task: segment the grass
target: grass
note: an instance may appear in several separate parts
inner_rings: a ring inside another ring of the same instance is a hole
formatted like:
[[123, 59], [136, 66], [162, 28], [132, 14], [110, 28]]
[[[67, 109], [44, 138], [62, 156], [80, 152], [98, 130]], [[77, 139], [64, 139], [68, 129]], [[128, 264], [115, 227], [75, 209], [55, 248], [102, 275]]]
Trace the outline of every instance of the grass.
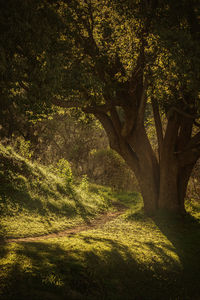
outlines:
[[66, 229], [73, 227], [82, 223], [88, 223], [98, 215], [105, 212], [113, 209], [112, 202], [118, 200], [109, 188], [88, 184], [84, 178], [79, 184], [73, 185], [66, 185], [65, 177], [63, 178], [48, 168], [24, 158], [14, 152], [12, 148], [6, 148], [0, 145], [0, 215], [1, 219], [0, 226], [0, 237], [20, 237], [41, 235]]
[[[0, 245], [0, 300], [41, 300], [76, 300], [80, 299], [89, 300], [195, 300], [200, 299], [200, 228], [198, 204], [187, 204], [188, 210], [192, 214], [186, 218], [161, 214], [151, 218], [144, 215], [142, 209], [142, 201], [139, 193], [114, 193], [110, 188], [93, 185], [78, 184], [72, 192], [67, 191], [61, 179], [40, 166], [26, 161], [12, 153], [8, 153], [7, 157], [9, 161], [8, 166], [14, 175], [9, 176], [4, 171], [4, 179], [12, 178], [6, 182], [11, 187], [16, 187], [14, 176], [18, 179], [29, 167], [29, 174], [23, 179], [26, 183], [17, 194], [16, 189], [12, 190], [16, 198], [10, 196], [4, 182], [4, 205], [0, 223], [5, 236], [18, 236], [33, 235], [76, 225], [80, 223], [86, 223], [100, 213], [114, 209], [113, 204], [120, 203], [128, 207], [124, 214], [98, 227], [69, 236], [32, 242], [8, 243], [5, 239]], [[41, 175], [40, 184], [34, 189], [37, 179]], [[21, 196], [23, 191], [28, 193], [30, 197]], [[23, 164], [21, 174], [16, 168]], [[40, 187], [44, 187], [47, 192], [48, 198]]]
[[0, 275], [1, 291], [0, 299], [54, 299], [114, 299], [175, 299], [200, 299], [200, 224], [189, 219], [186, 221], [174, 219], [170, 221], [162, 216], [154, 219], [143, 217], [130, 220], [127, 213], [97, 228], [82, 232], [76, 235], [50, 240], [25, 243], [25, 242], [1, 245]]

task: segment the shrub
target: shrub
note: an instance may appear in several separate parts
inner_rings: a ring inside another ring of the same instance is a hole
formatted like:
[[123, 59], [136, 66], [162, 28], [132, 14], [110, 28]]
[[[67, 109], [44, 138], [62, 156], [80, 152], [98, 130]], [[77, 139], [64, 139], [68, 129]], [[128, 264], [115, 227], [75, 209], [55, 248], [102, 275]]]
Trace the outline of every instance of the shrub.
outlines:
[[82, 180], [81, 181], [80, 186], [82, 190], [88, 191], [88, 187], [89, 183], [88, 180], [88, 176], [86, 174], [82, 176]]
[[62, 158], [62, 159], [59, 160], [56, 165], [56, 172], [60, 177], [64, 178], [65, 182], [68, 187], [72, 184], [73, 180], [73, 176], [70, 164], [67, 160]]
[[31, 145], [30, 141], [26, 140], [22, 137], [17, 137], [15, 141], [14, 140], [14, 145], [13, 145], [16, 152], [21, 156], [25, 158], [26, 158], [30, 159], [32, 156], [33, 155], [33, 151], [31, 151]]

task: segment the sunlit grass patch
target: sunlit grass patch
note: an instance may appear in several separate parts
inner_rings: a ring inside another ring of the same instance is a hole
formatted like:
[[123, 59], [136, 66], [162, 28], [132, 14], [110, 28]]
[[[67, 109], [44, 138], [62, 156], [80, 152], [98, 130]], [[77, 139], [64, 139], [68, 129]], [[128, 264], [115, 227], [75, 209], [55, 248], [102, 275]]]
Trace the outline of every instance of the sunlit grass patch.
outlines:
[[194, 199], [187, 199], [186, 204], [185, 202], [187, 212], [192, 216], [197, 219], [200, 220], [200, 198], [199, 201], [198, 201]]
[[59, 299], [130, 299], [198, 299], [199, 287], [198, 283], [200, 274], [199, 266], [200, 260], [197, 254], [200, 248], [200, 233], [198, 224], [191, 227], [186, 221], [184, 229], [180, 230], [182, 225], [180, 220], [169, 225], [165, 220], [146, 218], [146, 222], [136, 219], [127, 220], [124, 216], [120, 216], [115, 219], [94, 229], [85, 231], [75, 235], [60, 238], [28, 243], [6, 244], [0, 247], [1, 260], [0, 261], [2, 290], [6, 297], [1, 299], [25, 299], [31, 290], [32, 299]]
[[[89, 183], [85, 176], [79, 183], [72, 183], [71, 176], [69, 183], [64, 176], [60, 177], [58, 173], [54, 172], [54, 168], [49, 169], [47, 166], [43, 166], [35, 162], [33, 162], [15, 153], [12, 147], [4, 147], [0, 144], [0, 156], [1, 160], [0, 167], [0, 178], [1, 182], [0, 189], [0, 213], [1, 217], [0, 226], [0, 237], [14, 237], [33, 236], [46, 234], [70, 228], [83, 223], [88, 223], [98, 215], [110, 210], [115, 210], [112, 202], [119, 202], [118, 195], [112, 191], [109, 187], [103, 187]], [[132, 198], [132, 196], [124, 193], [127, 198]]]

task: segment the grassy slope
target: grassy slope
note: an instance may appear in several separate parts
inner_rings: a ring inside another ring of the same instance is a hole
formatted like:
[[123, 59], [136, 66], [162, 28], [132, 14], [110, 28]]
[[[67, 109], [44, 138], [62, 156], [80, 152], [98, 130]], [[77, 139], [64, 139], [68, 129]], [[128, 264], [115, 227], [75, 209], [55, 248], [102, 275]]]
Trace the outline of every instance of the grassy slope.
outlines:
[[[78, 219], [83, 221], [82, 215], [91, 219], [99, 211], [110, 208], [113, 200], [117, 198], [129, 208], [125, 214], [95, 229], [88, 230], [69, 237], [26, 243], [22, 242], [9, 244], [5, 242], [0, 247], [0, 300], [18, 299], [22, 300], [29, 299], [60, 300], [87, 299], [140, 300], [147, 299], [196, 300], [200, 299], [200, 225], [198, 220], [193, 218], [179, 219], [162, 215], [152, 218], [145, 217], [141, 210], [141, 200], [138, 194], [113, 194], [108, 190], [93, 186], [92, 193], [95, 200], [94, 192], [99, 200], [91, 205], [91, 199], [83, 196], [80, 190], [81, 198], [81, 207], [74, 205], [76, 213], [67, 215], [67, 210], [65, 216], [60, 216], [59, 210], [54, 211], [45, 207], [45, 212], [54, 216], [56, 225], [63, 218], [73, 221], [75, 225]], [[34, 224], [34, 219], [30, 217], [34, 209], [23, 208], [23, 215], [25, 211]], [[190, 210], [199, 215], [199, 210], [190, 206]], [[45, 199], [39, 201], [54, 200], [54, 195]], [[61, 196], [57, 201], [64, 201]], [[76, 202], [67, 198], [70, 203]], [[46, 218], [44, 213], [40, 218]], [[6, 219], [6, 211], [3, 218]], [[65, 226], [71, 226], [67, 222]], [[20, 229], [21, 235], [24, 229]]]
[[113, 196], [110, 189], [91, 185], [87, 186], [84, 181], [81, 183], [70, 188], [65, 185], [64, 179], [51, 172], [48, 168], [28, 160], [18, 155], [10, 148], [6, 148], [0, 145], [0, 214], [1, 218], [0, 227], [0, 237], [18, 237], [40, 235], [65, 229], [70, 228], [81, 223], [87, 223], [97, 215], [106, 211], [112, 208], [112, 201], [116, 200]]

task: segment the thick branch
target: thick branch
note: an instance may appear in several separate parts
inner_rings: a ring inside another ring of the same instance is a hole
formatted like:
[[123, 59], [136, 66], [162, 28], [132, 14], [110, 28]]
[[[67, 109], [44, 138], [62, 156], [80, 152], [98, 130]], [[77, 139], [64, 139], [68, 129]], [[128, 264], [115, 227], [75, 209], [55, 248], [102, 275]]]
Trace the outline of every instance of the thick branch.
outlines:
[[189, 149], [188, 151], [182, 152], [182, 153], [178, 155], [178, 160], [179, 164], [181, 167], [192, 164], [195, 164], [198, 159], [200, 156], [200, 144], [198, 145], [197, 145], [193, 148]]
[[196, 135], [191, 138], [189, 142], [185, 148], [179, 151], [175, 152], [175, 154], [180, 154], [187, 151], [191, 149], [193, 149], [199, 146], [200, 142], [200, 133], [199, 131]]
[[190, 142], [192, 133], [193, 121], [191, 118], [187, 118], [182, 116], [180, 116], [180, 127], [178, 141], [178, 145], [177, 150], [180, 151], [186, 147], [187, 147], [189, 142]]
[[161, 160], [162, 158], [162, 153], [163, 153], [168, 156], [174, 155], [174, 151], [176, 151], [176, 146], [178, 137], [178, 133], [180, 125], [179, 119], [177, 114], [173, 114], [168, 120], [168, 122], [165, 134], [162, 145], [161, 154]]
[[148, 83], [147, 76], [144, 81], [143, 87], [142, 89], [142, 93], [139, 105], [137, 120], [138, 125], [144, 124], [144, 116], [147, 100], [147, 89]]
[[183, 166], [193, 163], [197, 162], [196, 161], [200, 156], [200, 132], [199, 132], [194, 136], [192, 137], [186, 147], [181, 151], [176, 152], [179, 162], [180, 165]]
[[52, 104], [59, 107], [66, 108], [81, 108], [83, 107], [82, 103], [73, 101], [67, 101], [60, 99], [54, 97], [54, 98], [51, 99]]
[[139, 167], [138, 160], [137, 156], [129, 144], [120, 136], [120, 132], [117, 131], [110, 117], [107, 115], [103, 113], [96, 113], [95, 115], [99, 121], [100, 121], [104, 128], [108, 136], [111, 148], [114, 150], [123, 157], [125, 161], [129, 164], [134, 171], [134, 172], [138, 173], [139, 171]]
[[[144, 117], [147, 100], [147, 93], [146, 95], [148, 83], [148, 81], [146, 77], [142, 86], [140, 86], [140, 82], [135, 95], [135, 102], [130, 104], [125, 107], [124, 108], [125, 116], [125, 120], [124, 125], [122, 130], [122, 134], [124, 137], [128, 137], [131, 133], [133, 133], [134, 128], [138, 127], [144, 124]], [[138, 94], [138, 92], [139, 88], [140, 90]]]
[[155, 125], [157, 136], [158, 146], [159, 156], [160, 158], [160, 153], [162, 145], [163, 139], [163, 131], [162, 124], [160, 116], [159, 108], [158, 103], [154, 97], [151, 97], [151, 102], [153, 110], [154, 119]]
[[125, 115], [124, 124], [121, 131], [121, 135], [125, 138], [129, 137], [132, 132], [135, 125], [135, 124], [137, 113], [136, 109], [135, 109], [130, 105], [131, 106], [124, 107], [124, 113]]
[[121, 126], [122, 128], [118, 113], [117, 112], [115, 107], [113, 106], [110, 111], [111, 117], [111, 119], [115, 128], [115, 129], [120, 135], [121, 131]]
[[100, 113], [105, 113], [109, 111], [112, 108], [110, 104], [101, 105], [97, 105], [91, 106], [93, 105], [88, 106], [84, 106], [84, 103], [77, 102], [73, 101], [67, 101], [55, 98], [51, 98], [53, 99], [51, 101], [53, 105], [64, 108], [78, 108], [82, 109], [85, 113], [92, 113], [94, 114], [99, 112]]
[[182, 109], [173, 106], [173, 108], [172, 106], [168, 112], [169, 117], [174, 111], [181, 115], [185, 117], [190, 118], [196, 120], [194, 119], [200, 118], [200, 115], [196, 114], [191, 114], [181, 110]]
[[132, 148], [127, 142], [122, 139], [121, 140], [120, 147], [121, 151], [120, 154], [124, 159], [128, 165], [129, 165], [134, 172], [136, 176], [139, 176], [140, 169], [139, 166], [139, 162], [138, 158], [136, 154]]
[[107, 114], [106, 113], [98, 112], [96, 113], [95, 114], [96, 118], [98, 119], [104, 128], [106, 132], [109, 139], [110, 145], [110, 147], [119, 153], [120, 153], [120, 149], [119, 138], [117, 133], [113, 125], [111, 120]]

